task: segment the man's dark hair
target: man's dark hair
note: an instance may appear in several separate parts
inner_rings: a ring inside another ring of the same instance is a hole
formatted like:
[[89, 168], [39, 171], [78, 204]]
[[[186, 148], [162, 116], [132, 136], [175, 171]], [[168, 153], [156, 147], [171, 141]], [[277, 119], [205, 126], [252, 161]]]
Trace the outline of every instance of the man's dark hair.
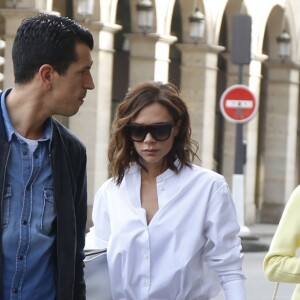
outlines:
[[93, 36], [87, 29], [79, 25], [73, 20], [66, 17], [60, 17], [55, 15], [41, 14], [40, 15], [29, 18], [23, 20], [17, 31], [12, 50], [12, 56], [15, 79], [15, 83], [25, 83], [30, 81], [43, 64], [50, 64], [60, 74], [64, 74], [70, 64], [78, 60], [75, 47], [76, 43], [84, 43], [92, 50], [94, 45]]

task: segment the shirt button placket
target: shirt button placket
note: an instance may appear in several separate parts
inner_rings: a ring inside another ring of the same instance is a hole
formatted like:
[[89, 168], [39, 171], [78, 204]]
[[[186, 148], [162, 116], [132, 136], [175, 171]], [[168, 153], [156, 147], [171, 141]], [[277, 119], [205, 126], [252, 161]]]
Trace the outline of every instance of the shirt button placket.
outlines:
[[164, 184], [164, 180], [162, 178], [158, 178], [157, 181], [157, 187], [159, 191], [164, 191], [165, 189]]
[[[149, 250], [148, 248], [144, 255], [144, 260], [147, 267], [146, 266], [147, 274], [146, 272], [145, 277], [144, 284], [143, 282], [144, 287], [148, 289], [149, 288], [150, 282], [150, 261]], [[146, 294], [148, 295], [148, 290], [147, 290]]]
[[149, 242], [150, 238], [148, 229], [146, 229], [145, 232], [145, 243], [144, 252], [141, 258], [143, 259], [143, 264], [142, 262], [144, 274], [143, 279], [141, 282], [142, 287], [143, 291], [143, 296], [140, 298], [144, 299], [148, 299], [149, 297], [150, 277], [150, 249]]

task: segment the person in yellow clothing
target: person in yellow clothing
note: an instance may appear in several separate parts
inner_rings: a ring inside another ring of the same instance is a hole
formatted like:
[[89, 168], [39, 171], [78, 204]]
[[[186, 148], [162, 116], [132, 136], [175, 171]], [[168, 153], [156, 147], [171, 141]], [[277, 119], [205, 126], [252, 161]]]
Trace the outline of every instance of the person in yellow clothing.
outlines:
[[286, 205], [268, 251], [264, 259], [263, 266], [265, 276], [271, 281], [278, 282], [295, 283], [297, 284], [292, 297], [291, 300], [300, 300], [300, 259], [297, 255], [300, 244], [300, 219], [299, 215], [300, 209], [300, 184], [292, 193]]

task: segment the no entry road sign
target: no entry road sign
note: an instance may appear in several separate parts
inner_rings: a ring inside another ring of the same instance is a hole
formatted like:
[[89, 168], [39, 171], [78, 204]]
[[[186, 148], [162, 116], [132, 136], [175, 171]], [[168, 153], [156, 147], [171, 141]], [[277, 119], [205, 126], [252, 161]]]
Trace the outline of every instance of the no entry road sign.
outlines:
[[247, 86], [239, 84], [230, 87], [225, 90], [222, 95], [220, 101], [220, 108], [221, 112], [225, 118], [229, 121], [233, 123], [245, 123], [252, 119], [255, 115], [257, 111], [258, 105], [256, 99], [254, 95]]

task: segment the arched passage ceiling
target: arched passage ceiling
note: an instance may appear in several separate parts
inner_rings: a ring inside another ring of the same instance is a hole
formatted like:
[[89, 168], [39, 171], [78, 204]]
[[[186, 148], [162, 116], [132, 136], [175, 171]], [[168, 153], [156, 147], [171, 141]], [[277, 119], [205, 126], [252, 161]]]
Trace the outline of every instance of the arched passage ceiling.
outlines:
[[[287, 7], [286, 14], [284, 14], [283, 5], [287, 3], [283, 0], [271, 1], [267, 5], [263, 5], [261, 10], [254, 6], [254, 1], [244, 0], [218, 0], [218, 9], [216, 9], [216, 1], [208, 0], [189, 1], [183, 0], [173, 0], [163, 1], [163, 6], [161, 0], [152, 0], [154, 7], [154, 20], [153, 33], [172, 35], [171, 28], [175, 26], [172, 23], [175, 3], [181, 10], [181, 40], [184, 44], [193, 42], [189, 36], [189, 17], [195, 8], [195, 2], [202, 13], [203, 12], [207, 21], [206, 26], [205, 42], [210, 45], [217, 45], [221, 39], [219, 34], [224, 33], [224, 29], [220, 26], [227, 26], [225, 31], [227, 35], [227, 46], [230, 47], [232, 36], [232, 15], [241, 13], [244, 2], [246, 12], [252, 17], [252, 38], [251, 43], [253, 55], [263, 53], [267, 48], [269, 53], [265, 53], [272, 59], [277, 55], [277, 50], [276, 37], [281, 31], [281, 20], [286, 16], [287, 26], [291, 33], [292, 39], [292, 47], [295, 59], [297, 50], [296, 39], [295, 26], [292, 15], [293, 9]], [[116, 22], [116, 14], [119, 0], [95, 0], [94, 13], [91, 19], [103, 23], [112, 23]], [[136, 5], [139, 0], [130, 0], [131, 28], [132, 32], [138, 32]], [[77, 0], [73, 0], [74, 15], [76, 16], [75, 9], [77, 5]], [[225, 15], [227, 22], [222, 22]], [[53, 1], [57, 6], [56, 0]], [[263, 47], [267, 43], [267, 47]]]

